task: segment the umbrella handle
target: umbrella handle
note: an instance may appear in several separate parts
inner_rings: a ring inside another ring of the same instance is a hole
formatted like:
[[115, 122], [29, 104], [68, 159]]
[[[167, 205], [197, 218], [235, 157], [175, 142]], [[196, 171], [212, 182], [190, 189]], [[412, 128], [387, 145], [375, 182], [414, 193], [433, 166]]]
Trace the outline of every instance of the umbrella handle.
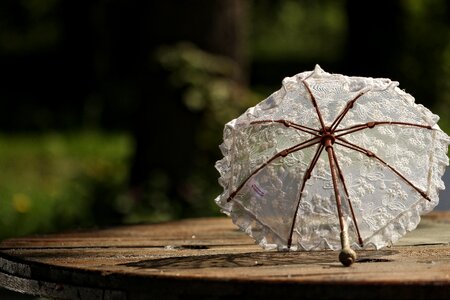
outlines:
[[339, 255], [339, 259], [341, 263], [345, 266], [349, 266], [353, 264], [356, 260], [357, 256], [355, 251], [354, 250], [350, 248], [348, 233], [348, 232], [346, 228], [346, 225], [342, 231], [341, 230], [340, 236], [342, 249]]

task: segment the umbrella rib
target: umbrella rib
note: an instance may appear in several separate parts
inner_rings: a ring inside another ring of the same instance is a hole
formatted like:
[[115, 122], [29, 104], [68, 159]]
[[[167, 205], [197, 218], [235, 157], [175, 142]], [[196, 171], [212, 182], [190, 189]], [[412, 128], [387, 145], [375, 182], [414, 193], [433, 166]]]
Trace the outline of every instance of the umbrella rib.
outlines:
[[294, 211], [294, 215], [290, 230], [288, 241], [288, 249], [290, 249], [292, 242], [292, 238], [295, 225], [300, 204], [304, 189], [306, 185], [306, 182], [311, 176], [312, 171], [314, 168], [324, 148], [324, 145], [320, 144], [307, 170], [306, 170], [303, 178], [299, 196], [296, 207]]
[[331, 149], [333, 157], [338, 173], [340, 179], [343, 185], [346, 197], [351, 213], [353, 221], [355, 225], [356, 233], [357, 233], [358, 241], [361, 247], [363, 247], [363, 241], [361, 237], [357, 219], [356, 218], [354, 211], [345, 181], [342, 170], [341, 169], [333, 146]]
[[317, 137], [313, 137], [313, 138], [307, 140], [303, 142], [283, 150], [277, 153], [260, 166], [249, 175], [237, 188], [237, 189], [230, 194], [226, 202], [230, 202], [236, 195], [244, 186], [248, 181], [252, 177], [262, 169], [276, 159], [280, 157], [284, 157], [291, 153], [310, 147], [318, 143], [320, 143], [320, 141]]
[[405, 122], [389, 121], [378, 121], [374, 122], [369, 122], [361, 124], [358, 124], [334, 131], [335, 133], [345, 131], [335, 136], [338, 137], [345, 136], [345, 135], [369, 128], [369, 129], [379, 125], [398, 125], [415, 127], [420, 128], [431, 129], [433, 128], [429, 125], [418, 124]]
[[317, 102], [311, 90], [305, 79], [305, 80], [302, 80], [302, 82], [310, 96], [311, 101], [315, 109], [319, 120], [321, 125], [322, 130], [325, 131], [326, 129], [326, 127], [321, 113], [318, 107]]
[[343, 110], [341, 111], [333, 122], [331, 126], [330, 125], [331, 131], [335, 131], [350, 109], [353, 108], [354, 103], [363, 95], [369, 91], [371, 90], [365, 90], [356, 95], [353, 99], [348, 102], [347, 103]]
[[279, 120], [260, 120], [251, 122], [250, 124], [255, 124], [274, 123], [278, 123], [282, 124], [287, 127], [291, 127], [293, 128], [312, 135], [319, 136], [319, 131], [310, 127], [298, 124], [295, 123], [287, 120], [281, 119]]
[[[345, 147], [352, 150], [359, 152], [366, 155], [366, 156], [371, 157], [376, 159], [391, 170], [398, 176], [414, 189], [424, 198], [429, 201], [431, 201], [431, 200], [427, 194], [416, 186], [409, 180], [397, 170], [382, 159], [374, 153], [357, 145], [350, 142], [340, 137], [336, 137], [336, 140], [337, 139], [335, 143]], [[337, 141], [342, 141], [340, 142]]]

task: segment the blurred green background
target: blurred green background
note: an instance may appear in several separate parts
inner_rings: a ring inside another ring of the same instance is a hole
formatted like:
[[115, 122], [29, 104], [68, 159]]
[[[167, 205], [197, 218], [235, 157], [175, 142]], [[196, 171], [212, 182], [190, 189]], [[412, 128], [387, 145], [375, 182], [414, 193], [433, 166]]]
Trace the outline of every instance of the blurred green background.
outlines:
[[213, 200], [220, 192], [214, 163], [221, 157], [218, 146], [221, 142], [223, 125], [279, 88], [284, 77], [312, 69], [317, 62], [327, 71], [358, 76], [387, 77], [400, 82], [400, 87], [415, 96], [417, 102], [426, 105], [441, 116], [440, 126], [450, 132], [450, 3], [445, 0], [360, 1], [352, 0], [253, 0], [130, 1], [112, 0], [71, 1], [53, 0], [6, 0], [0, 2], [0, 199], [0, 238], [84, 227], [141, 222], [154, 222], [178, 218], [220, 214]]

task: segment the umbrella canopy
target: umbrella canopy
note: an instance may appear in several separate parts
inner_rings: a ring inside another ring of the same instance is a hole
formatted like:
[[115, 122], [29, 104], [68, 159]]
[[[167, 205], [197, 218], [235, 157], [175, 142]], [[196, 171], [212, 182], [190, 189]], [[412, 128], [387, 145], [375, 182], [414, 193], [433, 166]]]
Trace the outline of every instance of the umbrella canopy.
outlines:
[[331, 249], [355, 249], [373, 247], [377, 249], [392, 244], [407, 232], [413, 230], [420, 222], [420, 214], [428, 212], [438, 204], [438, 190], [445, 188], [441, 178], [448, 164], [447, 151], [450, 139], [437, 125], [438, 117], [423, 106], [414, 103], [414, 98], [398, 88], [398, 82], [385, 79], [354, 77], [327, 73], [317, 66], [314, 70], [283, 79], [282, 88], [240, 116], [225, 125], [223, 143], [220, 147], [224, 157], [215, 164], [220, 174], [219, 182], [225, 191], [214, 200], [224, 212], [232, 217], [233, 222], [266, 249], [314, 250]]

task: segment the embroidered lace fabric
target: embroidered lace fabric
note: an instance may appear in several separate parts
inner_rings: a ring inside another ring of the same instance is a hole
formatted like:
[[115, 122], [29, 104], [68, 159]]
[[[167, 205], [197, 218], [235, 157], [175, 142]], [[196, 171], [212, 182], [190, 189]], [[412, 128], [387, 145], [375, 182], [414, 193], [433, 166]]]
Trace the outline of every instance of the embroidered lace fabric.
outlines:
[[[255, 239], [258, 244], [267, 249], [284, 249], [288, 247], [288, 238], [292, 238], [291, 250], [340, 249], [340, 230], [336, 204], [327, 153], [323, 150], [300, 197], [301, 186], [306, 172], [320, 143], [275, 159], [250, 177], [253, 172], [281, 151], [314, 137], [312, 134], [275, 122], [250, 123], [263, 120], [285, 120], [319, 130], [321, 125], [310, 95], [303, 81], [307, 82], [325, 124], [330, 126], [349, 101], [362, 93], [336, 129], [338, 130], [369, 122], [392, 121], [419, 124], [433, 129], [395, 124], [382, 124], [345, 135], [346, 141], [368, 150], [380, 157], [386, 164], [355, 150], [335, 143], [333, 147], [343, 175], [349, 197], [344, 192], [344, 186], [339, 179], [339, 187], [351, 245], [355, 248], [359, 248], [355, 223], [348, 206], [351, 201], [364, 247], [380, 248], [394, 243], [407, 232], [415, 229], [420, 220], [420, 215], [433, 209], [438, 204], [438, 191], [445, 188], [441, 178], [449, 162], [446, 154], [450, 139], [437, 125], [438, 117], [423, 106], [414, 103], [414, 98], [397, 87], [398, 83], [390, 80], [347, 76], [327, 73], [317, 66], [314, 71], [305, 72], [284, 79], [282, 88], [257, 105], [247, 110], [244, 114], [225, 125], [223, 143], [220, 147], [224, 157], [215, 164], [220, 174], [219, 182], [225, 191], [214, 200], [225, 214], [229, 215], [237, 226]], [[387, 166], [391, 166], [409, 180], [410, 185]], [[424, 191], [431, 201], [426, 200], [411, 184]], [[244, 181], [245, 183], [233, 197], [229, 199]]]

